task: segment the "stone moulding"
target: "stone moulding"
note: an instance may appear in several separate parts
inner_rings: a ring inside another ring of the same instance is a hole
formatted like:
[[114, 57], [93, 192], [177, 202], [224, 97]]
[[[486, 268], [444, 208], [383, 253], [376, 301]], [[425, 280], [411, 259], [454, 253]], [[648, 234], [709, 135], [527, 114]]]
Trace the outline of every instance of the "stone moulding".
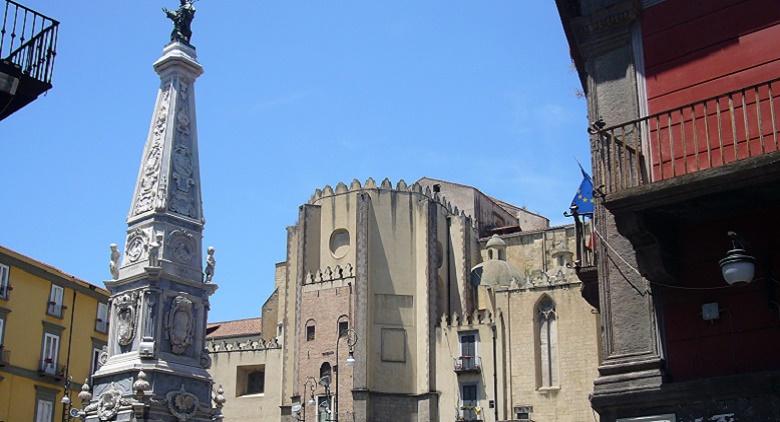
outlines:
[[181, 295], [177, 295], [171, 302], [171, 308], [168, 314], [167, 323], [168, 336], [172, 352], [180, 355], [185, 353], [192, 342], [194, 320], [193, 309], [194, 305], [191, 299]]

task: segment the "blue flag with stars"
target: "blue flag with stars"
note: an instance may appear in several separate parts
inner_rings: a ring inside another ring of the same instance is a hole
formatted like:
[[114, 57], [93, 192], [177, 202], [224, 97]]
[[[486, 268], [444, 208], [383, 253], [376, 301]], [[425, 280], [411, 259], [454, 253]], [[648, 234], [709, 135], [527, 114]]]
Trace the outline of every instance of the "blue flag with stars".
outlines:
[[580, 164], [580, 169], [583, 176], [583, 179], [572, 202], [572, 206], [576, 205], [578, 208], [577, 212], [580, 214], [591, 214], [594, 212], [593, 199], [593, 183], [590, 175], [585, 172], [585, 171]]

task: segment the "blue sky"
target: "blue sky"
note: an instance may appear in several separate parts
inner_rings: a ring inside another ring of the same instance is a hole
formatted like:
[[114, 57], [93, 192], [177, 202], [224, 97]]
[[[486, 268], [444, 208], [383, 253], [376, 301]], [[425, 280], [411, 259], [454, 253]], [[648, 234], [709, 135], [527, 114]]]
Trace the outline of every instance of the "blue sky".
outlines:
[[[217, 281], [221, 287], [212, 299], [211, 321], [255, 316], [272, 288], [274, 263], [285, 259], [285, 228], [295, 223], [298, 208], [318, 186], [366, 178], [414, 181], [424, 175], [472, 185], [491, 195], [544, 214], [555, 223], [569, 222], [562, 215], [582, 179], [575, 159], [588, 166], [586, 103], [576, 95], [580, 87], [553, 1], [495, 0], [488, 2], [454, 0], [334, 1], [233, 1], [199, 0], [192, 41], [206, 72], [196, 83], [202, 186], [206, 219], [205, 244], [217, 247]], [[0, 178], [3, 188], [0, 210], [0, 243], [97, 284], [108, 278], [108, 243], [123, 243], [127, 214], [159, 80], [151, 67], [169, 38], [170, 26], [159, 7], [176, 7], [178, 1], [119, 1], [113, 2], [24, 0], [25, 4], [62, 22], [52, 91], [0, 123]]]

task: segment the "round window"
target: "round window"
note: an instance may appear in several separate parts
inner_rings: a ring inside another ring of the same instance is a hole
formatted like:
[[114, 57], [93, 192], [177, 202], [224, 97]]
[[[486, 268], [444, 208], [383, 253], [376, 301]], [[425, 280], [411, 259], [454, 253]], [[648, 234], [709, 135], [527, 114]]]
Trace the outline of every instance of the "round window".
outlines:
[[349, 250], [350, 242], [350, 237], [349, 232], [345, 229], [341, 228], [334, 231], [331, 235], [329, 244], [332, 255], [337, 258], [341, 258], [345, 256]]

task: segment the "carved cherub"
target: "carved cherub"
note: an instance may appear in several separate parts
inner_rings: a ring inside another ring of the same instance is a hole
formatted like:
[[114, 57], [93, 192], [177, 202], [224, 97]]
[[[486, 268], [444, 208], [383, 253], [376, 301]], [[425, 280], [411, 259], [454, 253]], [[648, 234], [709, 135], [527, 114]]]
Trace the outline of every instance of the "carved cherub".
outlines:
[[208, 247], [207, 252], [206, 267], [204, 271], [205, 273], [205, 282], [209, 284], [212, 280], [215, 272], [216, 260], [214, 256], [215, 252], [215, 247]]
[[110, 254], [110, 260], [109, 267], [112, 278], [115, 280], [119, 278], [119, 263], [120, 253], [118, 250], [117, 244], [113, 243], [110, 246], [111, 253]]

